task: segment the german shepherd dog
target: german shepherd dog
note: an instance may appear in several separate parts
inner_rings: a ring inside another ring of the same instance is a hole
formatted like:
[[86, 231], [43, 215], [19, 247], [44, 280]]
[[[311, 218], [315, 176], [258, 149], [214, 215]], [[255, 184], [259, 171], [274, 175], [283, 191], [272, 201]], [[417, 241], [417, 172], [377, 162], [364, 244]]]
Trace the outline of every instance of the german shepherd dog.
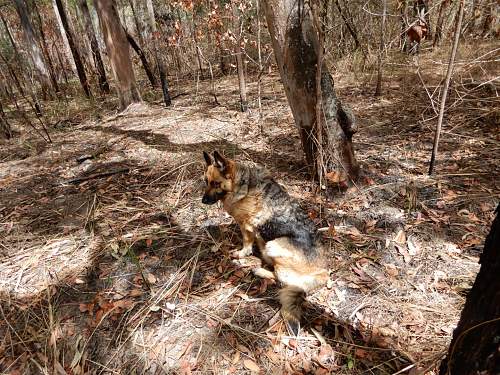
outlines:
[[252, 270], [257, 276], [270, 279], [277, 279], [283, 286], [279, 294], [282, 316], [292, 334], [298, 335], [300, 329], [301, 307], [306, 295], [322, 287], [328, 281], [329, 273], [324, 266], [323, 251], [315, 226], [307, 214], [270, 175], [264, 168], [245, 165], [226, 158], [215, 150], [212, 158], [208, 153], [203, 152], [206, 163], [205, 177], [206, 189], [201, 203], [212, 204], [221, 201], [225, 210], [232, 216], [239, 225], [243, 239], [243, 248], [236, 252], [236, 257], [241, 258], [251, 255], [254, 241], [260, 251], [260, 257], [265, 263], [273, 268], [274, 273], [259, 266]]

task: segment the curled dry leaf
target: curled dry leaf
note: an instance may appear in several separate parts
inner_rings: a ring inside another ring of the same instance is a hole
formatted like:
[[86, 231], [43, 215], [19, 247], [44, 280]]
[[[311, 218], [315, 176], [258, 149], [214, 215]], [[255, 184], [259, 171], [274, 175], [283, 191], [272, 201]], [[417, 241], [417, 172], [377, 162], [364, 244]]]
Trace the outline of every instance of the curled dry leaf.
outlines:
[[404, 245], [406, 242], [406, 237], [405, 232], [401, 229], [397, 234], [394, 239], [394, 242], [398, 243], [396, 244]]
[[246, 358], [243, 362], [244, 366], [249, 370], [254, 373], [258, 373], [260, 372], [260, 368], [257, 363], [256, 364], [253, 360], [247, 359]]
[[397, 277], [399, 272], [397, 268], [394, 264], [385, 264], [385, 270], [388, 275], [392, 277]]

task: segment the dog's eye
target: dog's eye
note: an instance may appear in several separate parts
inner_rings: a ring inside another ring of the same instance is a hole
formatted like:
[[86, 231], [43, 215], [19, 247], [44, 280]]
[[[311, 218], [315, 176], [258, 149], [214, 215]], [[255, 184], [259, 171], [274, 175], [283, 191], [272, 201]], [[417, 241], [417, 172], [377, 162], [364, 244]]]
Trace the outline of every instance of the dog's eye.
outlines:
[[208, 184], [208, 180], [205, 176], [204, 181], [207, 186]]

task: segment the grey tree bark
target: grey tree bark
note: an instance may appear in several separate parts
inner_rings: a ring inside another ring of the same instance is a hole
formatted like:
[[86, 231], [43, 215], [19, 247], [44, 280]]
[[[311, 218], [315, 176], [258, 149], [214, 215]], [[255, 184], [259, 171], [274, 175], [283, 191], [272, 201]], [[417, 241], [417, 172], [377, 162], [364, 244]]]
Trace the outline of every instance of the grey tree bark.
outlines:
[[129, 44], [118, 14], [114, 0], [95, 0], [95, 4], [104, 38], [114, 77], [117, 83], [117, 88], [121, 109], [124, 109], [133, 102], [141, 102], [141, 97], [137, 85], [130, 55]]
[[27, 6], [24, 0], [13, 0], [15, 7], [20, 19], [26, 46], [31, 62], [35, 71], [43, 93], [46, 95], [51, 93], [51, 81], [49, 71], [44, 61], [42, 52], [40, 48], [30, 20]]
[[[321, 118], [317, 118], [316, 109], [317, 98], [316, 91], [317, 84], [316, 75], [320, 48], [318, 34], [313, 25], [311, 4], [304, 0], [265, 0], [263, 3], [276, 60], [284, 86], [286, 95], [296, 124], [300, 133], [302, 145], [306, 160], [316, 174], [325, 176], [328, 181], [335, 184], [345, 184], [349, 178], [353, 179], [357, 177], [359, 170], [359, 166], [354, 154], [352, 143], [352, 137], [356, 130], [353, 113], [336, 97], [333, 80], [324, 61], [321, 62]], [[318, 148], [317, 139], [317, 128], [322, 128], [322, 145]], [[316, 162], [320, 157], [322, 159], [321, 172]], [[322, 149], [322, 155], [318, 155], [318, 149]]]
[[61, 0], [55, 0], [61, 21], [65, 31], [66, 35], [71, 51], [76, 67], [79, 80], [86, 96], [91, 97], [92, 96], [89, 83], [87, 79], [82, 59], [79, 50], [75, 41], [75, 38], [69, 24], [65, 9]]
[[99, 86], [102, 93], [106, 94], [110, 91], [106, 76], [105, 68], [102, 59], [96, 34], [93, 26], [91, 17], [87, 2], [87, 0], [79, 0], [78, 4], [80, 8], [85, 26], [87, 36], [90, 42], [91, 47], [93, 56], [94, 64], [98, 76]]
[[164, 61], [162, 52], [158, 42], [159, 36], [157, 32], [156, 22], [154, 9], [153, 5], [152, 0], [146, 0], [146, 24], [148, 28], [146, 35], [151, 35], [154, 56], [159, 73], [163, 96], [165, 105], [170, 107], [171, 103], [171, 99], [167, 77], [167, 73]]
[[382, 13], [380, 33], [380, 39], [378, 55], [377, 68], [377, 82], [374, 96], [380, 96], [382, 93], [382, 79], [383, 57], [385, 45], [385, 26], [386, 22], [387, 4], [387, 0], [382, 0]]

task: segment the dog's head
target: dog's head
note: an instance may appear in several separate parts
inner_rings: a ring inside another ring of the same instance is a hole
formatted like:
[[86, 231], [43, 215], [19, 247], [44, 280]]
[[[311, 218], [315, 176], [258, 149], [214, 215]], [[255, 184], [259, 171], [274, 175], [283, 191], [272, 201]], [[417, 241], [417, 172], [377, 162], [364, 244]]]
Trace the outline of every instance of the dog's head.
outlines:
[[213, 204], [225, 198], [227, 194], [233, 191], [234, 183], [234, 162], [222, 156], [219, 152], [215, 151], [213, 154], [213, 158], [204, 150], [203, 155], [206, 162], [205, 177], [206, 188], [202, 199], [202, 203], [207, 204]]

